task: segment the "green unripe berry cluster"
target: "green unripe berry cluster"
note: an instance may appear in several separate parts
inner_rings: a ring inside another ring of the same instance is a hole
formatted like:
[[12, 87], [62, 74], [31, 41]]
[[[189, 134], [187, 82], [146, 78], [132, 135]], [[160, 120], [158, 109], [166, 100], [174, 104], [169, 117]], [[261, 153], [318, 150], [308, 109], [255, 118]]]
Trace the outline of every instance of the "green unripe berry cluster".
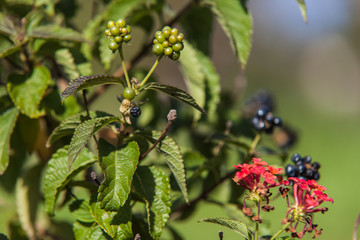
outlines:
[[113, 52], [117, 50], [123, 42], [127, 43], [131, 41], [131, 34], [132, 30], [130, 26], [126, 24], [125, 20], [123, 19], [119, 19], [116, 21], [108, 21], [107, 25], [107, 29], [105, 31], [106, 37], [110, 40], [109, 47]]
[[172, 28], [168, 26], [166, 26], [161, 30], [163, 31], [158, 31], [155, 33], [155, 37], [153, 41], [153, 46], [152, 51], [155, 55], [160, 56], [164, 54], [166, 56], [173, 60], [175, 60], [179, 59], [180, 55], [180, 50], [181, 52], [184, 47], [183, 42], [184, 36], [183, 34], [179, 32], [177, 28]]

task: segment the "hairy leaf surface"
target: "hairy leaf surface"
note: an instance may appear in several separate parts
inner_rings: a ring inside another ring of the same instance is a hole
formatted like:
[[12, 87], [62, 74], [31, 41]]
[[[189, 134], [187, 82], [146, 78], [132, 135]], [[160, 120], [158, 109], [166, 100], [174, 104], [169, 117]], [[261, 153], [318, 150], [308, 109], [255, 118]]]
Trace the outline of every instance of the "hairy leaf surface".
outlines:
[[73, 165], [72, 169], [69, 172], [68, 163], [68, 152], [66, 148], [60, 148], [57, 152], [53, 154], [52, 158], [48, 162], [44, 177], [43, 186], [43, 190], [45, 198], [45, 202], [46, 210], [49, 215], [54, 215], [55, 203], [58, 195], [76, 174], [88, 167], [96, 161], [96, 157], [92, 153], [85, 149], [80, 153], [77, 160]]
[[100, 186], [99, 191], [98, 199], [101, 208], [107, 211], [118, 211], [125, 203], [127, 201], [134, 173], [137, 167], [139, 156], [139, 149], [136, 142], [131, 142], [124, 146], [117, 148], [100, 138], [99, 145], [99, 158], [100, 164], [105, 176], [104, 180]]
[[64, 70], [64, 72], [68, 75], [69, 79], [74, 79], [80, 76], [80, 74], [75, 63], [73, 56], [69, 50], [70, 49], [63, 48], [65, 49], [60, 49], [55, 52], [55, 58], [58, 64], [62, 66]]

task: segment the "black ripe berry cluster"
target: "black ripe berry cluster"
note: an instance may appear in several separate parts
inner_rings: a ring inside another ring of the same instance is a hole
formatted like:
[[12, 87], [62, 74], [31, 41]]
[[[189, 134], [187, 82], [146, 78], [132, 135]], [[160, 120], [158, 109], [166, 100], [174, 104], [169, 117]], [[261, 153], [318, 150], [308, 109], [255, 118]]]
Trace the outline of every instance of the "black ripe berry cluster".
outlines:
[[320, 175], [318, 171], [321, 165], [317, 162], [311, 162], [312, 160], [311, 156], [307, 156], [301, 157], [301, 155], [297, 153], [296, 153], [291, 158], [294, 163], [294, 165], [288, 164], [285, 169], [285, 174], [289, 177], [295, 177], [306, 180], [310, 180], [312, 179], [316, 181], [320, 179]]
[[131, 108], [130, 113], [133, 117], [137, 118], [141, 115], [141, 111], [140, 107], [136, 106], [135, 106]]
[[130, 26], [126, 24], [125, 20], [123, 19], [119, 19], [116, 21], [108, 21], [107, 25], [108, 29], [104, 30], [107, 37], [110, 41], [109, 46], [110, 49], [114, 52], [118, 49], [123, 42], [127, 43], [131, 41], [131, 34], [130, 36], [131, 31], [132, 31]]
[[266, 108], [261, 108], [257, 110], [256, 115], [256, 116], [251, 119], [251, 122], [255, 129], [260, 132], [264, 131], [267, 133], [272, 133], [274, 129], [274, 127], [277, 127], [282, 125], [282, 122], [280, 118], [278, 117], [274, 117], [272, 112], [271, 112]]
[[183, 34], [179, 32], [177, 28], [172, 28], [168, 26], [166, 26], [161, 30], [163, 31], [158, 31], [155, 33], [155, 37], [153, 41], [153, 46], [152, 51], [155, 55], [160, 56], [164, 54], [165, 55], [169, 57], [170, 59], [175, 60], [179, 59], [180, 55], [180, 51], [184, 48], [183, 42], [184, 36]]

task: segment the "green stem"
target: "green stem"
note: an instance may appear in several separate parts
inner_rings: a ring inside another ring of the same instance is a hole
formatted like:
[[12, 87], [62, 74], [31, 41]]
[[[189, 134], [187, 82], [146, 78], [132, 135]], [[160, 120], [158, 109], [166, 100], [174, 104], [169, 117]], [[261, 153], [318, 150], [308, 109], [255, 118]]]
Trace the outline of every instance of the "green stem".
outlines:
[[255, 240], [259, 239], [258, 238], [259, 228], [259, 224], [257, 220], [255, 223], [256, 224], [255, 229]]
[[160, 55], [156, 60], [152, 67], [146, 76], [143, 80], [138, 86], [138, 88], [142, 87], [150, 77], [160, 61], [163, 56], [164, 55]]
[[281, 234], [284, 230], [290, 226], [291, 222], [289, 222], [286, 224], [274, 235], [272, 237], [270, 240], [273, 240]]
[[249, 150], [249, 155], [252, 155], [254, 152], [256, 147], [260, 140], [261, 136], [262, 135], [258, 132], [255, 137], [253, 141]]
[[118, 50], [120, 55], [121, 61], [122, 66], [125, 77], [127, 84], [128, 87], [132, 87], [131, 86], [129, 78], [125, 64], [123, 53], [122, 48], [122, 44], [120, 44], [120, 46]]

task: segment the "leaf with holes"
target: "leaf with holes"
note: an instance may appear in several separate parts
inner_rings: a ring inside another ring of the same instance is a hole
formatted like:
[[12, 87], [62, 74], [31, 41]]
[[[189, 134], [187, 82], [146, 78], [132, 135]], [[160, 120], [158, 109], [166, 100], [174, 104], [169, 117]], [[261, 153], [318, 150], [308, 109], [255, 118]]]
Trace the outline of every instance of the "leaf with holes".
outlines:
[[[184, 162], [182, 154], [180, 148], [174, 140], [167, 135], [157, 146], [157, 148], [165, 158], [169, 167], [173, 174], [181, 190], [183, 195], [186, 202], [188, 202], [188, 196], [186, 184], [186, 176], [184, 166]], [[139, 133], [153, 143], [161, 137], [161, 132], [157, 131], [151, 131], [151, 135], [144, 133]]]
[[248, 228], [246, 224], [241, 221], [223, 218], [217, 217], [219, 218], [204, 218], [197, 221], [200, 222], [206, 222], [218, 224], [222, 226], [226, 227], [238, 233], [244, 237], [249, 240], [253, 239], [251, 231]]
[[137, 169], [134, 178], [134, 184], [135, 192], [145, 201], [146, 205], [147, 215], [150, 235], [155, 239], [159, 239], [163, 229], [169, 218], [171, 210], [170, 185], [169, 180], [165, 173], [161, 170], [153, 166], [150, 167], [142, 166]]
[[252, 19], [250, 14], [242, 3], [238, 0], [202, 0], [207, 4], [211, 7], [210, 8], [216, 16], [221, 26], [229, 38], [232, 46], [243, 68], [245, 68], [250, 53], [251, 47], [252, 25]]
[[186, 92], [185, 91], [175, 87], [168, 85], [156, 82], [152, 82], [144, 86], [143, 90], [154, 90], [162, 92], [191, 106], [195, 108], [201, 112], [206, 115], [206, 113], [204, 109], [198, 105], [194, 98]]
[[119, 209], [116, 212], [106, 211], [100, 207], [100, 202], [96, 201], [96, 196], [94, 195], [90, 202], [90, 211], [96, 222], [106, 233], [114, 239], [125, 240], [129, 239], [133, 239], [132, 227], [131, 218], [131, 214], [130, 199]]
[[60, 149], [52, 155], [52, 157], [47, 164], [44, 177], [43, 186], [43, 194], [44, 192], [46, 210], [49, 215], [54, 215], [55, 202], [59, 194], [75, 175], [77, 175], [81, 171], [87, 168], [96, 161], [96, 157], [92, 153], [85, 149], [80, 153], [77, 160], [73, 165], [71, 171], [69, 171], [68, 164], [68, 152], [66, 147]]
[[45, 114], [45, 110], [39, 110], [38, 108], [41, 101], [45, 92], [50, 81], [51, 77], [49, 70], [44, 66], [35, 67], [30, 77], [20, 74], [13, 74], [9, 75], [7, 85], [9, 93], [14, 103], [21, 112], [31, 118], [37, 118]]
[[94, 134], [103, 127], [107, 125], [112, 122], [119, 121], [119, 117], [113, 117], [109, 116], [109, 117], [96, 118], [88, 120], [82, 123], [76, 127], [75, 131], [68, 150], [68, 166], [70, 170], [72, 168], [71, 167], [78, 155], [85, 146], [92, 136]]
[[[72, 135], [77, 127], [82, 123], [87, 120], [88, 120], [87, 114], [88, 113], [84, 112], [83, 113], [75, 114], [65, 119], [53, 130], [46, 143], [46, 146], [49, 147], [55, 142], [65, 136]], [[91, 111], [89, 113], [91, 119], [103, 117], [112, 117], [112, 115], [110, 115], [104, 112], [98, 111], [95, 112]]]
[[139, 154], [139, 149], [136, 142], [131, 142], [124, 146], [117, 148], [107, 142], [103, 139], [99, 139], [99, 149], [98, 151], [100, 164], [105, 176], [104, 180], [100, 186], [98, 192], [99, 192], [98, 199], [101, 208], [107, 211], [116, 211], [123, 206], [128, 198], [129, 193], [133, 176], [138, 164]]
[[86, 41], [84, 37], [78, 32], [70, 28], [61, 27], [57, 25], [42, 25], [44, 26], [39, 26], [34, 28], [29, 32], [29, 36], [33, 38], [45, 39], [54, 40], [63, 40], [79, 42], [84, 42]]
[[16, 121], [19, 111], [14, 107], [7, 110], [0, 115], [0, 137], [1, 135], [0, 142], [0, 175], [4, 173], [9, 163], [9, 155], [10, 141], [10, 137], [15, 126]]
[[90, 76], [81, 76], [77, 78], [72, 80], [69, 84], [69, 85], [61, 94], [62, 101], [74, 93], [87, 88], [100, 85], [109, 84], [122, 84], [124, 87], [124, 83], [122, 78], [108, 75], [92, 75]]

